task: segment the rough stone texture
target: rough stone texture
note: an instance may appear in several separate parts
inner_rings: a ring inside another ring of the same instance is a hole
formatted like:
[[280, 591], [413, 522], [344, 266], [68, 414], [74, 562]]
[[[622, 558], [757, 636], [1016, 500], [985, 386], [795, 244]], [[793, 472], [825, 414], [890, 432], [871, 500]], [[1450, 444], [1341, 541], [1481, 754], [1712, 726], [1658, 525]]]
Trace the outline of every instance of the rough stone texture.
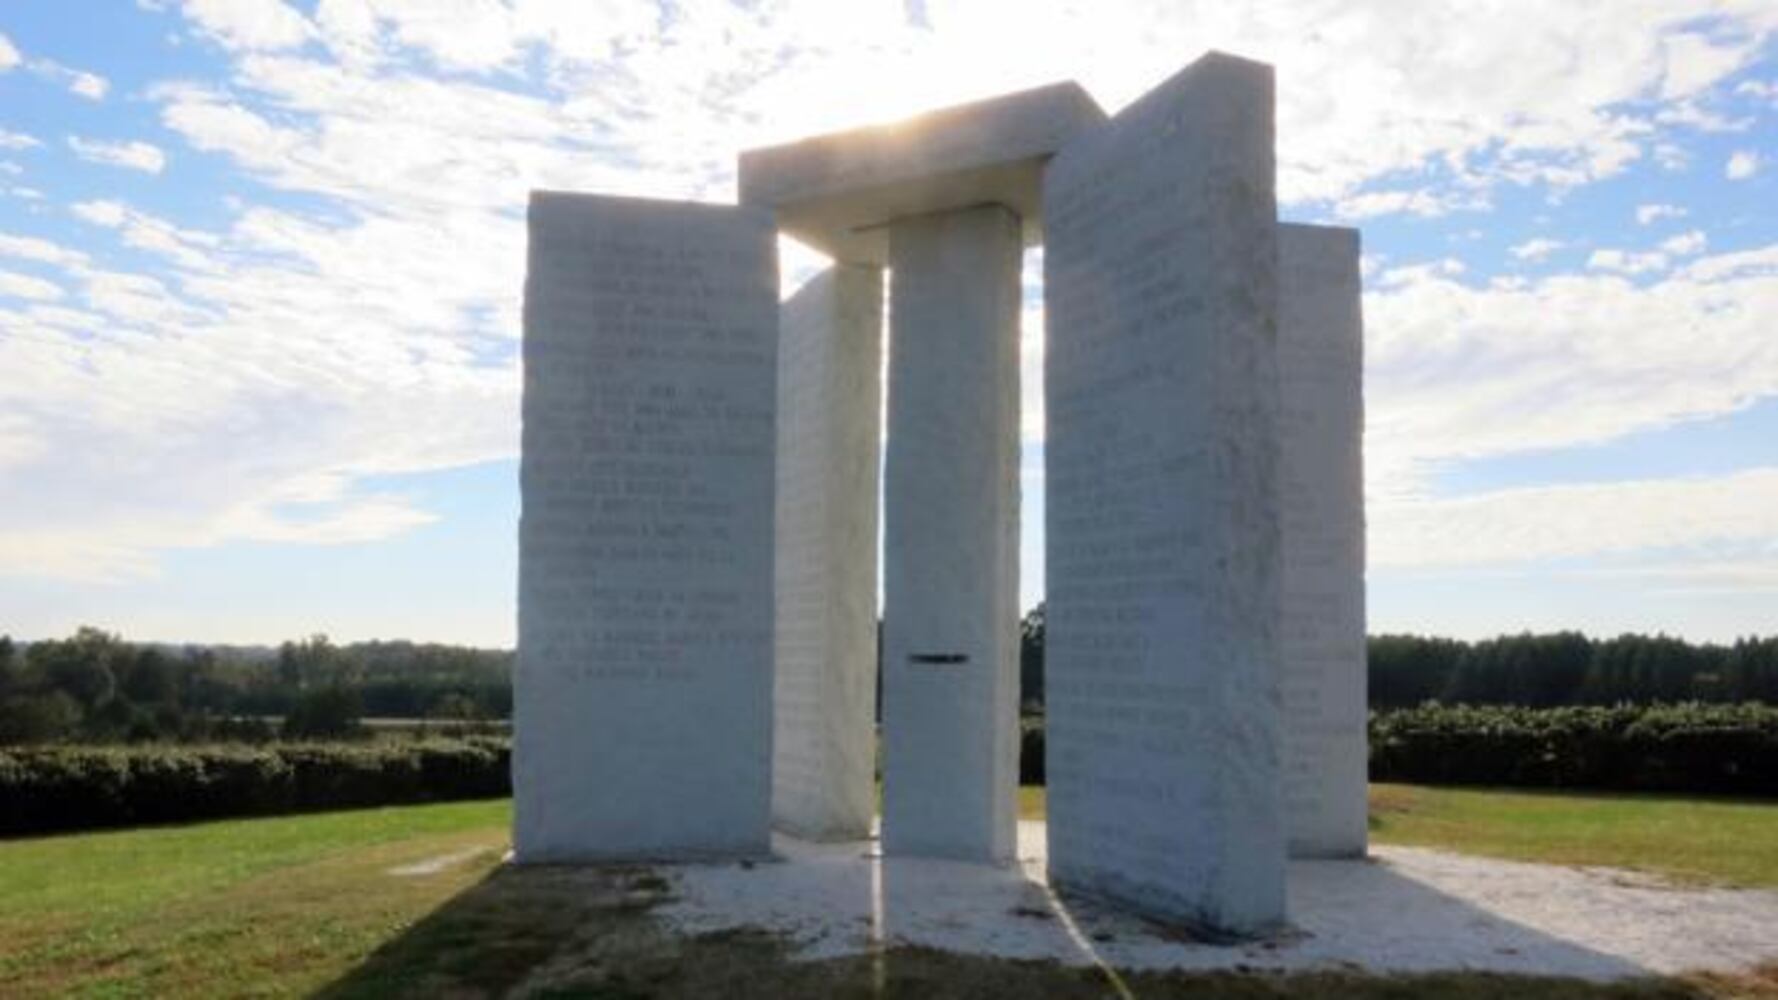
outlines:
[[774, 227], [768, 213], [752, 209], [538, 192], [532, 199], [525, 307], [518, 656], [515, 680], [515, 853], [520, 862], [758, 853], [769, 848], [777, 277]]
[[1104, 113], [1077, 83], [1055, 84], [928, 113], [902, 122], [864, 128], [742, 153], [739, 168], [740, 201], [774, 208], [784, 231], [842, 261], [885, 263], [889, 250], [886, 223], [893, 219], [1000, 203], [1022, 217], [1026, 241], [1038, 242], [1042, 164], [1071, 138], [1104, 123]]
[[1001, 862], [1011, 858], [1016, 834], [1017, 730], [1018, 344], [1021, 248], [1018, 217], [1001, 206], [899, 220], [891, 229], [892, 284], [889, 431], [885, 466], [884, 777], [884, 851]]
[[877, 544], [881, 406], [882, 274], [875, 267], [841, 265], [819, 274], [780, 307], [779, 388], [773, 804], [775, 826], [812, 839], [862, 839], [868, 836], [876, 805], [874, 720], [876, 665]]
[[1350, 229], [1282, 224], [1279, 233], [1279, 339], [1283, 580], [1280, 630], [1284, 665], [1285, 792], [1290, 853], [1299, 857], [1362, 856], [1367, 847], [1367, 722], [1364, 570], [1362, 338], [1358, 232]]
[[1244, 934], [1284, 919], [1286, 854], [1280, 767], [1277, 295], [1272, 73], [1267, 66], [1213, 53], [1194, 63], [1055, 157], [1045, 179], [1047, 323], [1047, 736], [1051, 879], [1163, 919]]

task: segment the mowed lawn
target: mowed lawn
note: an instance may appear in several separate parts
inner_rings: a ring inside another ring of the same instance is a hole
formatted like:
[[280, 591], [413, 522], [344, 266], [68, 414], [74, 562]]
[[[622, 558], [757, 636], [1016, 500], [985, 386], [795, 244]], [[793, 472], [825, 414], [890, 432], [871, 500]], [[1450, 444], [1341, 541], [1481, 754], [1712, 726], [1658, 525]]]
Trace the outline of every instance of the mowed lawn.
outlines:
[[[1373, 843], [1432, 847], [1500, 858], [1561, 864], [1622, 867], [1661, 875], [1682, 883], [1753, 887], [1778, 887], [1778, 803], [1659, 795], [1447, 788], [1374, 783], [1370, 789], [1370, 834]], [[1021, 788], [1020, 807], [1023, 818], [1043, 818], [1045, 805], [1044, 788]]]
[[1376, 843], [1426, 846], [1496, 857], [1573, 865], [1598, 865], [1637, 869], [1683, 882], [1748, 887], [1778, 887], [1778, 803], [1652, 795], [1475, 790], [1396, 785], [1371, 786], [1371, 836]]
[[[344, 812], [0, 841], [0, 996], [236, 996], [301, 994], [336, 979], [413, 921], [488, 874], [507, 848], [511, 805], [505, 800]], [[463, 859], [428, 875], [392, 875], [392, 869], [448, 855]]]
[[[783, 995], [1002, 996], [1103, 996], [1108, 986], [1095, 972], [906, 949], [881, 957], [790, 963], [774, 939], [730, 934], [678, 941], [659, 928], [646, 913], [667, 886], [645, 870], [508, 869], [498, 863], [507, 846], [510, 803], [494, 801], [312, 815], [0, 842], [0, 996], [374, 996], [501, 995], [514, 990], [542, 995], [763, 997]], [[1626, 796], [1563, 795], [1379, 786], [1372, 789], [1373, 835], [1379, 843], [1408, 843], [1570, 864], [1609, 864], [1728, 884], [1778, 886], [1778, 805]], [[1142, 974], [1128, 979], [1137, 996], [1335, 997], [1480, 996], [1556, 997], [1749, 995], [1778, 981], [1730, 984], [1639, 983], [1608, 987], [1484, 976], [1378, 977], [1341, 973], [1290, 976], [1190, 975]], [[1027, 816], [1042, 815], [1042, 790], [1025, 789], [1020, 801]]]

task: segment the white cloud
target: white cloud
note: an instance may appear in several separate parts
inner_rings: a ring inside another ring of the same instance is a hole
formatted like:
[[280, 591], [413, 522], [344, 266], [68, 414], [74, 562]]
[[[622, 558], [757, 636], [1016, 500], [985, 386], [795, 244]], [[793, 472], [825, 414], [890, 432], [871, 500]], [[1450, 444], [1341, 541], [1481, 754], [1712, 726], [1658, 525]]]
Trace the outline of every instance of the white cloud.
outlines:
[[12, 132], [0, 127], [0, 149], [21, 150], [41, 146], [41, 142], [28, 134]]
[[[477, 244], [476, 233], [447, 225], [413, 244], [366, 241], [342, 248], [325, 243], [325, 231], [294, 217], [256, 217], [225, 236], [189, 233], [126, 206], [86, 212], [113, 221], [121, 241], [150, 243], [175, 269], [172, 283], [64, 258], [71, 310], [0, 314], [0, 325], [23, 335], [0, 339], [0, 410], [29, 422], [9, 448], [27, 456], [13, 466], [34, 490], [0, 500], [0, 571], [93, 580], [125, 579], [153, 572], [156, 550], [248, 539], [290, 543], [340, 543], [371, 540], [410, 529], [432, 518], [403, 497], [359, 491], [350, 484], [361, 474], [447, 467], [513, 454], [518, 376], [509, 349], [501, 359], [478, 356], [497, 340], [459, 311], [464, 296], [486, 296], [480, 286], [460, 294], [433, 271], [388, 275], [387, 260], [406, 253], [488, 269], [497, 282], [511, 274], [462, 248]], [[35, 242], [23, 247], [35, 259], [56, 255]], [[283, 259], [301, 251], [334, 259], [317, 261]], [[283, 234], [285, 245], [273, 255], [272, 234]]]
[[1726, 38], [1682, 30], [1662, 37], [1666, 65], [1661, 88], [1661, 96], [1669, 100], [1694, 96], [1717, 81], [1729, 76], [1748, 62], [1757, 54], [1761, 40], [1756, 36]]
[[42, 444], [35, 434], [29, 421], [17, 414], [0, 413], [0, 469], [21, 464], [41, 456]]
[[1690, 263], [1680, 271], [1681, 276], [1689, 280], [1704, 283], [1717, 283], [1778, 276], [1778, 244], [1762, 248], [1716, 255]]
[[79, 218], [93, 224], [110, 228], [114, 228], [122, 224], [126, 214], [126, 208], [122, 203], [112, 200], [97, 200], [75, 203], [70, 208], [71, 212]]
[[216, 273], [225, 266], [212, 253], [223, 244], [221, 238], [214, 234], [183, 229], [164, 219], [132, 208], [116, 200], [96, 200], [76, 203], [70, 206], [70, 212], [84, 221], [107, 228], [118, 230], [125, 245], [157, 254], [195, 273]]
[[102, 100], [109, 89], [109, 80], [95, 73], [66, 66], [54, 60], [45, 58], [33, 58], [24, 63], [27, 70], [36, 76], [67, 88], [70, 92], [90, 100]]
[[1703, 132], [1712, 133], [1743, 132], [1751, 128], [1755, 120], [1752, 116], [1732, 117], [1706, 108], [1693, 101], [1689, 100], [1660, 109], [1653, 116], [1653, 121], [1663, 126], [1681, 126]]
[[[1279, 66], [1280, 192], [1287, 202], [1327, 200], [1349, 219], [1402, 211], [1428, 215], [1485, 204], [1494, 184], [1547, 184], [1563, 189], [1618, 174], [1659, 137], [1654, 121], [1609, 109], [1661, 92], [1689, 101], [1735, 71], [1778, 22], [1778, 15], [1758, 6], [1720, 15], [1739, 30], [1702, 35], [1694, 27], [1706, 9], [1685, 4], [1566, 3], [1528, 24], [1453, 5], [1419, 17], [1324, 0], [1282, 11], [1260, 4], [1236, 13], [1185, 11], [1164, 19], [1145, 9], [1019, 8], [1020, 46], [1000, 46], [1008, 12], [935, 1], [927, 5], [928, 27], [909, 26], [901, 3], [859, 3], [839, 12], [819, 3], [750, 9], [700, 7], [698, 17], [661, 18], [642, 4], [327, 1], [316, 6], [314, 23], [282, 4], [201, 4], [186, 10], [203, 31], [258, 41], [240, 50], [284, 51], [316, 37], [339, 64], [307, 60], [243, 62], [240, 82], [282, 105], [327, 117], [350, 113], [342, 83], [361, 89], [367, 106], [386, 83], [413, 90], [402, 56], [415, 54], [454, 71], [515, 72], [533, 52], [563, 100], [548, 102], [571, 129], [656, 161], [683, 165], [695, 157], [727, 176], [733, 150], [1073, 75], [1114, 108], [1179, 68], [1181, 53], [1214, 47], [1267, 59]], [[1393, 171], [1426, 171], [1435, 166], [1450, 174], [1448, 183], [1431, 176], [1415, 189], [1362, 190], [1367, 183]], [[298, 72], [331, 85], [327, 94], [306, 95], [287, 85]], [[282, 24], [277, 32], [225, 27], [236, 20]], [[858, 89], [856, 80], [899, 80], [896, 88]]]
[[8, 71], [18, 66], [22, 60], [21, 54], [6, 34], [0, 32], [0, 73]]
[[319, 516], [289, 517], [290, 504], [270, 504], [248, 505], [226, 512], [218, 521], [217, 530], [220, 537], [268, 542], [311, 544], [351, 544], [382, 539], [436, 521], [436, 515], [417, 509], [407, 499], [392, 495], [375, 495], [348, 499], [339, 492], [330, 492], [327, 496], [303, 500], [302, 505], [328, 505]]
[[1450, 195], [1441, 196], [1424, 189], [1408, 190], [1367, 191], [1341, 198], [1335, 206], [1336, 214], [1343, 219], [1356, 220], [1389, 214], [1404, 213], [1424, 218], [1442, 216], [1454, 210], [1482, 210], [1488, 207], [1487, 202], [1473, 194], [1461, 197]]
[[1558, 274], [1530, 280], [1513, 287], [1466, 285], [1427, 269], [1387, 271], [1366, 294], [1367, 479], [1373, 500], [1421, 495], [1441, 462], [1597, 443], [1682, 421], [1725, 415], [1778, 392], [1778, 341], [1769, 336], [1769, 316], [1778, 315], [1778, 243], [1757, 250], [1702, 256], [1644, 285], [1632, 284], [1613, 274]]
[[0, 296], [24, 298], [36, 301], [54, 301], [62, 298], [64, 293], [61, 287], [52, 282], [40, 278], [11, 271], [0, 270]]
[[313, 35], [313, 27], [304, 16], [281, 0], [184, 0], [182, 9], [185, 16], [203, 32], [227, 48], [239, 50], [278, 50], [299, 47]]
[[1554, 251], [1566, 245], [1564, 241], [1541, 237], [1537, 237], [1511, 247], [1508, 252], [1516, 259], [1530, 261], [1543, 261]]
[[1754, 176], [1760, 165], [1760, 157], [1756, 152], [1744, 150], [1732, 154], [1726, 164], [1724, 173], [1725, 177], [1731, 180], [1742, 180]]
[[105, 78], [89, 72], [76, 71], [69, 85], [70, 90], [76, 94], [94, 100], [102, 100], [109, 90], [109, 83]]
[[1688, 213], [1687, 209], [1676, 205], [1661, 203], [1645, 203], [1637, 206], [1635, 213], [1636, 220], [1641, 225], [1648, 225], [1656, 221], [1666, 218], [1676, 219], [1685, 217]]
[[77, 136], [68, 136], [68, 144], [78, 157], [86, 161], [158, 174], [165, 168], [166, 156], [161, 149], [151, 144], [139, 141], [109, 142], [101, 140], [90, 140]]
[[1758, 468], [1712, 478], [1631, 481], [1521, 488], [1460, 498], [1399, 501], [1375, 506], [1370, 517], [1369, 560], [1374, 567], [1477, 566], [1696, 546], [1726, 542], [1761, 542], [1778, 534], [1778, 468]]
[[1778, 80], [1761, 81], [1757, 80], [1744, 80], [1734, 88], [1733, 93], [1737, 96], [1747, 97], [1766, 102], [1771, 109], [1778, 109]]
[[0, 256], [5, 256], [48, 263], [66, 268], [85, 264], [89, 257], [83, 252], [67, 248], [43, 239], [0, 232]]
[[1643, 274], [1666, 269], [1668, 262], [1666, 255], [1659, 252], [1636, 252], [1609, 248], [1592, 251], [1587, 261], [1587, 267], [1631, 275]]
[[1688, 168], [1692, 158], [1689, 152], [1676, 144], [1671, 142], [1659, 142], [1654, 145], [1654, 157], [1657, 164], [1663, 169], [1669, 172], [1679, 172]]
[[[197, 0], [182, 7], [189, 28], [227, 49], [223, 70], [149, 90], [163, 125], [194, 148], [224, 156], [244, 178], [303, 195], [304, 210], [228, 201], [229, 222], [208, 233], [118, 202], [71, 205], [93, 239], [153, 254], [152, 269], [116, 272], [34, 242], [23, 256], [59, 268], [64, 301], [0, 313], [0, 324], [27, 334], [0, 340], [0, 458], [38, 485], [29, 498], [0, 497], [0, 563], [110, 576], [152, 571], [157, 549], [250, 537], [291, 541], [381, 537], [421, 522], [411, 502], [355, 489], [365, 475], [443, 468], [515, 454], [524, 196], [533, 187], [730, 200], [736, 150], [1067, 77], [1080, 78], [1108, 108], [1128, 102], [1206, 46], [1248, 54], [1277, 64], [1280, 191], [1287, 203], [1324, 203], [1348, 218], [1486, 207], [1499, 184], [1566, 190], [1621, 173], [1641, 157], [1680, 163], [1671, 122], [1708, 108], [1753, 39], [1770, 38], [1778, 10], [1650, 0], [1546, 4], [1536, 19], [1504, 18], [1473, 5], [1393, 9], [1337, 2], [1111, 9], [1102, 4], [1001, 7], [931, 0], [926, 26], [910, 26], [901, 2], [704, 5], [675, 18], [640, 3]], [[1734, 408], [1778, 386], [1760, 319], [1778, 306], [1762, 261], [1704, 256], [1641, 287], [1605, 273], [1458, 283], [1456, 260], [1378, 273], [1369, 309], [1373, 485], [1387, 493], [1413, 493], [1438, 461], [1603, 438]], [[1040, 365], [1042, 343], [1027, 335], [1021, 362], [1028, 373]], [[1706, 38], [1695, 27], [1707, 13], [1726, 27]], [[1020, 44], [1003, 44], [1015, 18]]]
[[1699, 230], [1694, 229], [1667, 239], [1660, 244], [1661, 251], [1672, 256], [1689, 256], [1702, 252], [1707, 246], [1707, 235]]
[[506, 63], [515, 56], [523, 40], [513, 10], [506, 4], [485, 2], [445, 3], [422, 1], [381, 7], [379, 20], [392, 24], [396, 43], [424, 51], [442, 67], [476, 71], [490, 69]]
[[[510, 67], [526, 50], [537, 47], [554, 57], [583, 63], [608, 58], [619, 41], [646, 39], [658, 30], [658, 13], [645, 5], [617, 0], [582, 0], [573, 4], [548, 0], [516, 0], [512, 3], [454, 0], [405, 0], [401, 3], [376, 3], [369, 0], [324, 0], [316, 6], [315, 23], [322, 41], [342, 62], [365, 67], [391, 51], [417, 52], [440, 67], [458, 71], [487, 72]], [[707, 6], [698, 11], [698, 20], [722, 26], [719, 31], [766, 23], [768, 18]], [[881, 16], [882, 5], [860, 6], [851, 13], [870, 23], [892, 28]], [[779, 12], [795, 19], [824, 16], [817, 10]], [[793, 23], [788, 34], [800, 34]]]
[[517, 371], [513, 348], [523, 258], [522, 232], [478, 211], [446, 212], [421, 222], [366, 219], [337, 228], [297, 215], [249, 206], [227, 233], [195, 232], [112, 199], [70, 205], [72, 215], [115, 232], [118, 242], [158, 255], [170, 268], [168, 279], [101, 269], [80, 254], [33, 237], [0, 237], [0, 250], [63, 267], [70, 309], [0, 313], [0, 325], [24, 335], [0, 340], [0, 368], [17, 375], [0, 383], [0, 412], [19, 415], [0, 457], [35, 485], [30, 495], [0, 499], [0, 571], [89, 580], [131, 579], [155, 572], [155, 551], [245, 539], [310, 545], [366, 541], [413, 529], [433, 518], [406, 498], [356, 490], [357, 476], [449, 467], [515, 453]]

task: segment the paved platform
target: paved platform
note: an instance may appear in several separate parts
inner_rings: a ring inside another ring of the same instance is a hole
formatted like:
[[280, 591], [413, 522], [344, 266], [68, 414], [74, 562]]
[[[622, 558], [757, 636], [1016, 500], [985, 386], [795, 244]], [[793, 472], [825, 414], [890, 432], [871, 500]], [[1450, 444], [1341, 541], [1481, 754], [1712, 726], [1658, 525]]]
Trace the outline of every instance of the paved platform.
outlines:
[[1501, 861], [1416, 848], [1379, 847], [1364, 861], [1292, 861], [1288, 874], [1292, 929], [1274, 939], [1226, 946], [1192, 941], [1163, 928], [1078, 900], [1059, 901], [1044, 882], [1044, 823], [1022, 822], [1018, 864], [1001, 869], [955, 862], [881, 858], [874, 841], [820, 845], [778, 837], [774, 863], [663, 866], [677, 898], [656, 913], [687, 934], [749, 925], [785, 933], [810, 960], [906, 944], [965, 952], [1118, 968], [1259, 969], [1359, 968], [1375, 971], [1487, 970], [1507, 973], [1568, 975], [1597, 980], [1708, 969], [1730, 971], [1778, 959], [1778, 892], [1680, 887], [1636, 873]]

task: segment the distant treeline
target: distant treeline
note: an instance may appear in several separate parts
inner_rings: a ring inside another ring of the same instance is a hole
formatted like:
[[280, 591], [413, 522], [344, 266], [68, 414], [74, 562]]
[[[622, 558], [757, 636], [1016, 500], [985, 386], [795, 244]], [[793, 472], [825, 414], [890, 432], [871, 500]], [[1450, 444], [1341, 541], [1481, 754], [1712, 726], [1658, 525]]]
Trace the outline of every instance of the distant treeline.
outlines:
[[[335, 645], [321, 635], [284, 643], [275, 650], [138, 644], [95, 628], [82, 628], [71, 638], [19, 644], [0, 636], [0, 745], [57, 742], [201, 741], [330, 738], [354, 735], [361, 717], [470, 721], [507, 719], [511, 712], [512, 651], [393, 641]], [[1406, 708], [1428, 702], [1539, 707], [1691, 702], [1778, 704], [1778, 637], [1696, 645], [1673, 637], [1629, 635], [1596, 640], [1575, 632], [1509, 636], [1474, 642], [1408, 635], [1380, 635], [1369, 639], [1369, 696], [1372, 709]], [[1021, 626], [1021, 698], [1028, 713], [1041, 713], [1043, 698], [1044, 610], [1041, 604], [1027, 615]]]
[[[1689, 643], [1678, 638], [1628, 634], [1608, 639], [1592, 639], [1576, 631], [1547, 634], [1521, 634], [1474, 642], [1412, 635], [1375, 635], [1368, 640], [1368, 702], [1373, 709], [1412, 707], [1432, 700], [1448, 704], [1509, 705], [1532, 707], [1699, 702], [1728, 703], [1756, 701], [1778, 705], [1778, 637], [1742, 639], [1731, 645]], [[1026, 615], [1021, 628], [1021, 698], [1027, 712], [1042, 711], [1045, 611], [1041, 604]]]
[[1758, 701], [1778, 705], [1778, 637], [1742, 639], [1731, 645], [1691, 643], [1667, 636], [1624, 635], [1596, 641], [1574, 631], [1549, 634], [1525, 634], [1473, 642], [1407, 635], [1372, 636], [1368, 643], [1369, 700], [1372, 708], [1407, 707], [1434, 700], [1449, 704], [1512, 705], [1531, 707], [1698, 702], [1729, 703]]
[[507, 718], [511, 709], [511, 652], [399, 641], [334, 645], [322, 635], [284, 643], [274, 652], [217, 647], [136, 644], [95, 628], [82, 628], [71, 638], [19, 644], [0, 636], [0, 743], [262, 740], [278, 735], [288, 738], [333, 738], [355, 734], [361, 717], [392, 717], [456, 722]]

